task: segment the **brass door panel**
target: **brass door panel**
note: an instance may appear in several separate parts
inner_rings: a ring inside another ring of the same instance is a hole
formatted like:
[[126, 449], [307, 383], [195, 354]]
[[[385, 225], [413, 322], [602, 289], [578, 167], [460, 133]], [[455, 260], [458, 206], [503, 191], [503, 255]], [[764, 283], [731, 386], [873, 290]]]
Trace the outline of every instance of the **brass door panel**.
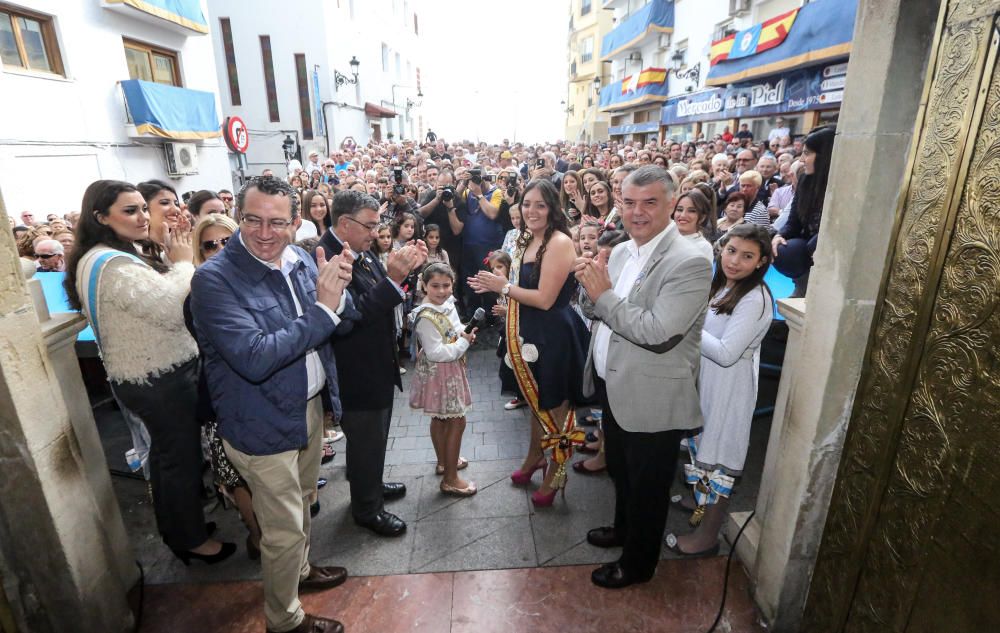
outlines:
[[1000, 597], [1000, 557], [993, 532], [1000, 523], [1000, 208], [1000, 70], [996, 61], [1000, 40], [994, 17], [1000, 1], [954, 0], [943, 4], [918, 121], [920, 126], [887, 269], [812, 583], [802, 630], [812, 633], [993, 631], [1000, 611], [986, 596]]

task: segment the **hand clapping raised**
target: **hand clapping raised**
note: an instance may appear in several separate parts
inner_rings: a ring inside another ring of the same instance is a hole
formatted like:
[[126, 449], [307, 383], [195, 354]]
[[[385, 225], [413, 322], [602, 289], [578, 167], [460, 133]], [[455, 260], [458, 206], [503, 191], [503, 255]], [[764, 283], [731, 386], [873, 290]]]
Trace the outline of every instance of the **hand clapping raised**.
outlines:
[[317, 301], [334, 311], [338, 310], [344, 289], [348, 286], [352, 278], [352, 267], [354, 258], [349, 245], [345, 241], [342, 253], [327, 260], [325, 256], [325, 250], [321, 247], [316, 248], [316, 259], [319, 272], [317, 280]]

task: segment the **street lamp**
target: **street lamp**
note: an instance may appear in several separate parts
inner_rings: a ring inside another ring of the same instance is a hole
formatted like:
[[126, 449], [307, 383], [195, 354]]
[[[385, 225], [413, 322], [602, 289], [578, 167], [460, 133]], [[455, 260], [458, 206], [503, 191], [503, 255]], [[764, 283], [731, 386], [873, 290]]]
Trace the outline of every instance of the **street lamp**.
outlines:
[[292, 151], [296, 144], [289, 134], [287, 134], [282, 144], [282, 148], [283, 150], [286, 163], [296, 154]]
[[696, 64], [691, 68], [687, 70], [682, 70], [684, 62], [684, 55], [680, 50], [676, 50], [671, 58], [672, 64], [672, 68], [668, 72], [673, 72], [676, 79], [689, 79], [696, 84], [699, 82], [700, 74], [700, 62]]
[[346, 84], [358, 84], [358, 74], [360, 62], [353, 55], [349, 63], [353, 77], [351, 78], [334, 69], [334, 76], [336, 85], [338, 88]]

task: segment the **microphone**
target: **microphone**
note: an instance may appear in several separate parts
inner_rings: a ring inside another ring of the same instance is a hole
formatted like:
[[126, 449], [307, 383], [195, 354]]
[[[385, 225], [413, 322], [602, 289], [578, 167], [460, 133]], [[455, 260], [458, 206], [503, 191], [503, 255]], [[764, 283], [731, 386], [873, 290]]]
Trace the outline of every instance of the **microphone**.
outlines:
[[474, 329], [481, 326], [485, 320], [486, 314], [484, 309], [481, 307], [476, 309], [472, 318], [465, 328], [464, 332], [469, 335]]

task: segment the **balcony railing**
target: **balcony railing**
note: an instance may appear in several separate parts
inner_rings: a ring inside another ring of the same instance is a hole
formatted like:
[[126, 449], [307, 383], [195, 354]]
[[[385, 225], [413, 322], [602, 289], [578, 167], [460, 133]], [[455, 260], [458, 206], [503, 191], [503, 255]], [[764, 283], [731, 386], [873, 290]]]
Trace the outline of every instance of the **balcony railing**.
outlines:
[[640, 47], [646, 38], [657, 33], [669, 33], [673, 31], [674, 17], [674, 5], [672, 0], [651, 0], [648, 4], [621, 21], [619, 25], [606, 35], [602, 39], [601, 60], [609, 60], [630, 50]]

